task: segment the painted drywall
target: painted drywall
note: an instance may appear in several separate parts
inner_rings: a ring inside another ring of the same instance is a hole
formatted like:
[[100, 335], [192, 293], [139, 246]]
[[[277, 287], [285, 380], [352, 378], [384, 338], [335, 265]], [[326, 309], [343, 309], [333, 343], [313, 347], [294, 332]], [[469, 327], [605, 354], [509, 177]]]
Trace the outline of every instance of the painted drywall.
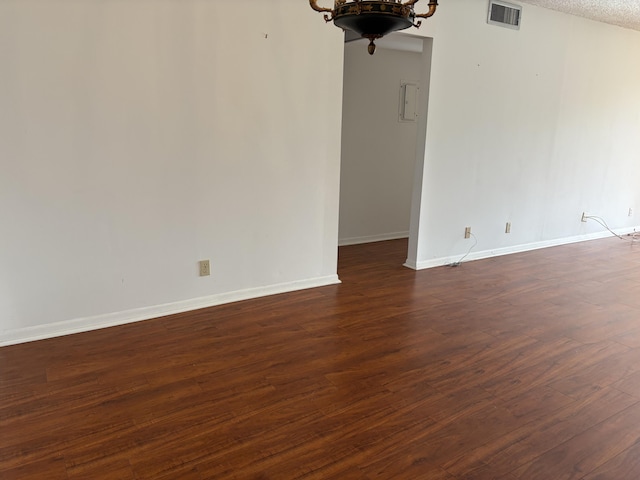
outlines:
[[[343, 36], [300, 0], [247, 1], [234, 6], [233, 18], [242, 18], [242, 26], [230, 21], [227, 2], [156, 0], [126, 1], [3, 0], [0, 9], [0, 342], [13, 342], [135, 320], [189, 308], [335, 281], [338, 210]], [[486, 2], [461, 0], [440, 5], [437, 15], [407, 33], [434, 38], [429, 107], [426, 134], [423, 160], [414, 179], [422, 188], [414, 190], [411, 229], [416, 231], [407, 264], [420, 268], [459, 258], [471, 245], [461, 237], [465, 226], [471, 226], [478, 239], [477, 252], [488, 255], [587, 238], [604, 231], [598, 224], [578, 222], [582, 210], [601, 215], [617, 230], [638, 226], [640, 171], [640, 33], [526, 5], [520, 32], [486, 25]], [[197, 260], [211, 258], [213, 276], [199, 279]], [[504, 222], [512, 221], [512, 234], [503, 234]], [[631, 205], [636, 216], [626, 217]]]
[[[343, 36], [300, 0], [247, 1], [230, 7], [228, 2], [205, 2], [194, 0], [87, 1], [63, 0], [3, 0], [0, 9], [0, 342], [9, 343], [121, 323], [236, 299], [336, 282]], [[212, 276], [198, 277], [200, 259], [211, 259]]]
[[[462, 0], [440, 5], [438, 13], [413, 34], [433, 37], [432, 71], [416, 256], [406, 263], [416, 269], [456, 261], [469, 250], [475, 239], [464, 240], [464, 228], [470, 226], [478, 242], [469, 259], [559, 244], [607, 235], [603, 227], [594, 222], [580, 223], [582, 211], [603, 217], [613, 229], [626, 233], [639, 224], [640, 175], [640, 32], [634, 31], [524, 4], [520, 31], [486, 24], [487, 3], [474, 0]], [[511, 234], [505, 234], [505, 222], [512, 222]], [[634, 207], [635, 216], [628, 217], [628, 207]]]
[[340, 202], [339, 243], [343, 245], [405, 237], [409, 236], [411, 201], [416, 154], [417, 131], [418, 121], [408, 122], [399, 121], [400, 90], [402, 83], [420, 84], [422, 54], [379, 47], [373, 56], [369, 55], [365, 40], [345, 44]]

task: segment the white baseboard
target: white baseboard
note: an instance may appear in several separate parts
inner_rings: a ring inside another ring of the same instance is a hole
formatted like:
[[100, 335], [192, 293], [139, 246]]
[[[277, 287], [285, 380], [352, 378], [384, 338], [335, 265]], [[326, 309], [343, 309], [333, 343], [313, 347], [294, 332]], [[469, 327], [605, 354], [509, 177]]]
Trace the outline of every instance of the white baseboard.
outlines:
[[398, 232], [358, 237], [343, 238], [338, 240], [338, 246], [344, 246], [376, 242], [383, 241], [400, 239], [409, 237], [409, 232], [408, 231], [404, 232]]
[[111, 327], [199, 309], [244, 300], [277, 294], [341, 283], [336, 274], [329, 276], [236, 291], [219, 294], [159, 305], [71, 320], [36, 326], [10, 330], [0, 332], [0, 346], [5, 346]]
[[[171, 303], [76, 319], [49, 324], [2, 331], [0, 333], [0, 346], [5, 346], [111, 327], [204, 308], [255, 298], [340, 283], [337, 274], [323, 277], [229, 292]], [[605, 238], [612, 235], [605, 231], [583, 235], [470, 253], [464, 261], [470, 261], [574, 243]], [[442, 266], [459, 260], [464, 255], [460, 254], [453, 257], [444, 257], [423, 261], [405, 263], [406, 267], [419, 270]], [[361, 237], [357, 239], [344, 239], [355, 243], [339, 243], [344, 245], [373, 242], [407, 237], [409, 233], [402, 233], [371, 237]], [[639, 227], [615, 231], [620, 235], [633, 234]]]
[[[464, 262], [518, 253], [557, 246], [611, 237], [611, 233], [607, 231], [595, 233], [563, 238], [525, 244], [476, 252], [472, 252], [464, 258]], [[437, 267], [447, 265], [455, 262], [462, 258], [464, 254], [460, 254], [452, 257], [443, 257], [435, 258], [430, 260], [414, 262], [407, 261], [404, 266], [415, 270], [419, 270]], [[634, 234], [635, 228], [627, 228], [629, 229], [614, 230], [616, 234], [621, 235]]]

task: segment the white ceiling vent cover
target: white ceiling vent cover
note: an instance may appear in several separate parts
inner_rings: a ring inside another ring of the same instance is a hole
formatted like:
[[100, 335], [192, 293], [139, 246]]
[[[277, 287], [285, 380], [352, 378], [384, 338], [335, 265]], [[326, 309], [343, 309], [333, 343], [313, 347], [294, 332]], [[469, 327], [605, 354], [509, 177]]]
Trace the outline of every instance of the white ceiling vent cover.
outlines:
[[488, 24], [497, 25], [513, 29], [520, 29], [522, 7], [520, 6], [497, 0], [489, 0]]

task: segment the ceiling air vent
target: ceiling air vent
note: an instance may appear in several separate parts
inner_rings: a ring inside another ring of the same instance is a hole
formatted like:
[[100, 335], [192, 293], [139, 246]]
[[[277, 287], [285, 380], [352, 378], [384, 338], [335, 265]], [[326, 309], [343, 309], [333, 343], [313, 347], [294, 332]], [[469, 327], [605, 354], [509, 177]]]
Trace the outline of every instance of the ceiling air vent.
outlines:
[[489, 4], [488, 23], [490, 24], [497, 25], [513, 29], [519, 29], [521, 21], [521, 13], [522, 7], [520, 6], [497, 0], [490, 0]]

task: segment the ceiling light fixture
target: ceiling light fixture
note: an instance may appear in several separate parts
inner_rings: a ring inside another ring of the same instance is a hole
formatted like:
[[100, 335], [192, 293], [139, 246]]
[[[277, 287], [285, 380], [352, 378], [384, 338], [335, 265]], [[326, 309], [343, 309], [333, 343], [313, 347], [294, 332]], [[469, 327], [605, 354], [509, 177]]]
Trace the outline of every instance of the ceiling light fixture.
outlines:
[[311, 8], [319, 12], [325, 12], [324, 17], [326, 22], [333, 21], [336, 26], [346, 30], [350, 30], [370, 40], [368, 48], [369, 54], [373, 55], [376, 47], [374, 41], [392, 32], [406, 29], [411, 26], [418, 28], [421, 24], [420, 20], [416, 22], [416, 18], [427, 18], [433, 16], [438, 5], [437, 0], [429, 0], [427, 13], [419, 14], [414, 13], [414, 5], [420, 0], [410, 0], [406, 1], [398, 0], [334, 0], [334, 9], [319, 7], [316, 0], [309, 0]]

